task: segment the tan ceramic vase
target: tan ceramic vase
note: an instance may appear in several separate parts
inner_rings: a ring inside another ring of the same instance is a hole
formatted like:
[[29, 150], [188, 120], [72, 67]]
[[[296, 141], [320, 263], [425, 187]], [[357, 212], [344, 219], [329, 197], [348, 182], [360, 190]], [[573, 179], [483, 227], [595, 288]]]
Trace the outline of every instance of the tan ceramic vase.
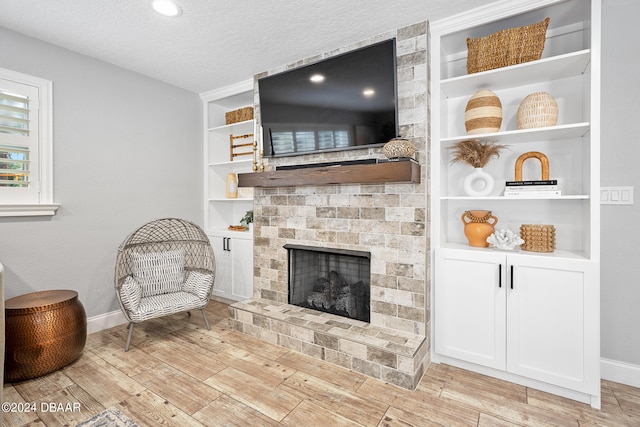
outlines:
[[480, 247], [488, 247], [489, 245], [486, 241], [487, 237], [494, 233], [494, 226], [498, 223], [498, 218], [492, 215], [492, 211], [482, 210], [471, 210], [463, 213], [461, 218], [464, 225], [464, 233], [468, 240], [469, 246]]

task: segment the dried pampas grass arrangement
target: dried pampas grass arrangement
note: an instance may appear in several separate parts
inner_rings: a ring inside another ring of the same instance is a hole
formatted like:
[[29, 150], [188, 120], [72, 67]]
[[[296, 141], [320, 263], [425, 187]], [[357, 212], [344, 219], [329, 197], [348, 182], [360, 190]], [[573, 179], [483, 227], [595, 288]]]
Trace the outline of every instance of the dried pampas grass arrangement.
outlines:
[[499, 158], [501, 150], [507, 148], [507, 146], [494, 143], [489, 141], [483, 142], [478, 139], [471, 139], [458, 142], [449, 148], [453, 153], [453, 158], [450, 163], [465, 163], [475, 168], [482, 168], [494, 157]]

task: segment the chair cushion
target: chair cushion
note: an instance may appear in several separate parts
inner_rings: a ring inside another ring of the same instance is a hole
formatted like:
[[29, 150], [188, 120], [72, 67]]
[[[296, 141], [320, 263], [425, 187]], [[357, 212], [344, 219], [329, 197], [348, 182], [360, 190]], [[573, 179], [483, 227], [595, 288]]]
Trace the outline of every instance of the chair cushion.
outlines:
[[185, 250], [181, 249], [159, 252], [139, 253], [135, 252], [131, 254], [132, 268], [133, 275], [136, 281], [141, 285], [142, 291], [142, 297], [145, 297], [180, 291], [182, 287], [184, 280]]
[[213, 276], [210, 274], [206, 274], [196, 271], [190, 271], [188, 273], [182, 289], [183, 291], [192, 293], [197, 296], [201, 299], [207, 299], [209, 295], [212, 286]]
[[209, 300], [202, 300], [192, 293], [181, 291], [176, 292], [146, 297], [141, 299], [137, 312], [130, 313], [130, 317], [132, 321], [136, 322], [164, 316], [185, 311], [204, 308]]
[[132, 276], [127, 276], [124, 283], [120, 289], [120, 298], [124, 307], [127, 312], [136, 312], [138, 309], [142, 295], [142, 288]]

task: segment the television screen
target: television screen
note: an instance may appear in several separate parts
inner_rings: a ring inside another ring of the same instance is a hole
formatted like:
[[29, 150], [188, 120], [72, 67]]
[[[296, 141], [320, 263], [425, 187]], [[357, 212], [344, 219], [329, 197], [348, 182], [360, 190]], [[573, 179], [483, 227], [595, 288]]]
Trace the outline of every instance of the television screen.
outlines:
[[258, 84], [264, 156], [282, 156], [357, 148], [383, 144], [398, 135], [396, 101], [396, 71], [395, 38], [318, 62], [259, 79]]

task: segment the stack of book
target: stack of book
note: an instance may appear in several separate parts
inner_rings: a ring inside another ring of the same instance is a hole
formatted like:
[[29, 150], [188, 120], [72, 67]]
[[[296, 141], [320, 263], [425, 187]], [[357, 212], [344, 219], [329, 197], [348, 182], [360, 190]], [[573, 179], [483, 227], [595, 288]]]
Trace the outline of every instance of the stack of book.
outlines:
[[561, 197], [561, 192], [558, 186], [557, 180], [535, 180], [533, 181], [507, 181], [504, 193], [504, 196], [508, 198], [536, 198], [557, 197]]

